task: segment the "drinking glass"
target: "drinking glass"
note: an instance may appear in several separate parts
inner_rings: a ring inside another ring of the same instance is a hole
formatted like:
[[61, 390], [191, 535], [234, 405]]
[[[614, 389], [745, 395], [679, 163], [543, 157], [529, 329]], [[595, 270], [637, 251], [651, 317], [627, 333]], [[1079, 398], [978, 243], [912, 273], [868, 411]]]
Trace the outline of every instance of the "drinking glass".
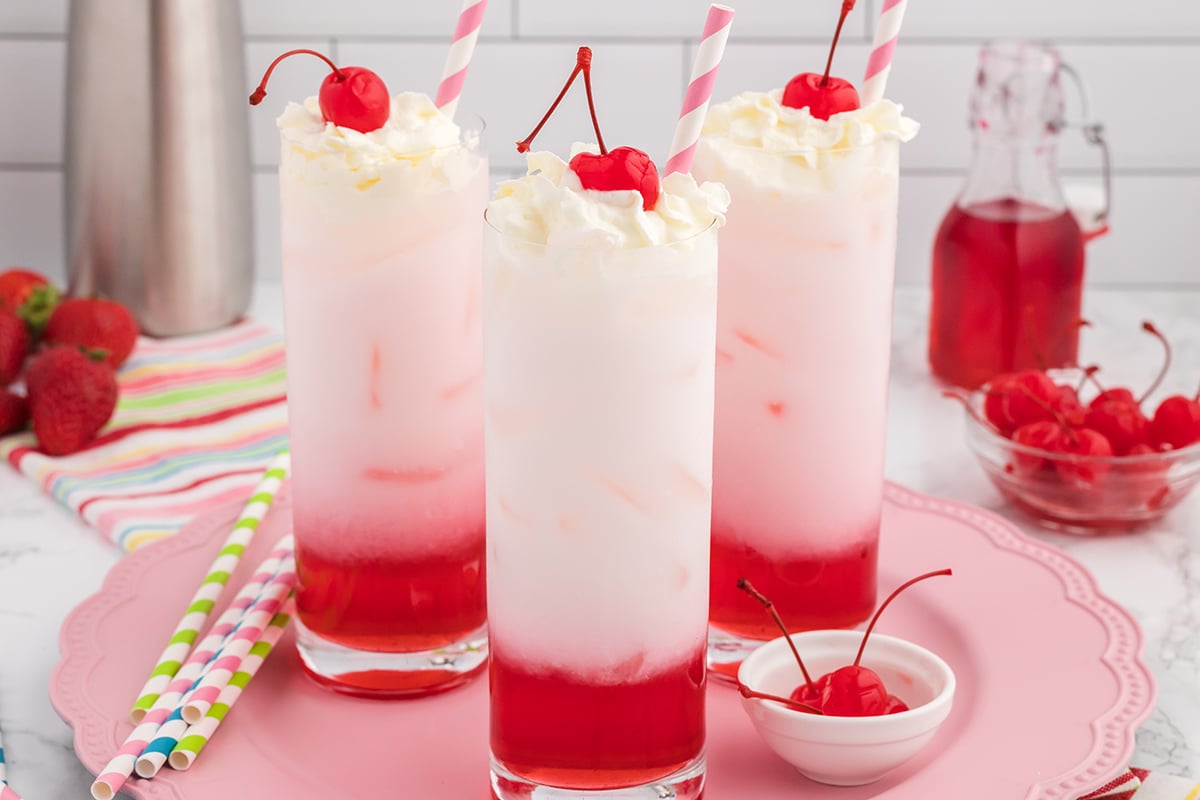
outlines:
[[717, 295], [717, 233], [716, 224], [678, 243], [638, 247], [570, 247], [524, 242], [489, 225], [485, 231], [484, 288], [485, 380], [492, 780], [496, 798], [698, 798], [702, 790], [714, 363]]
[[897, 215], [899, 142], [892, 137], [853, 147], [780, 152], [705, 136], [698, 147], [695, 170], [698, 179], [722, 181], [733, 198], [722, 235], [717, 346], [710, 619], [712, 630], [710, 667], [729, 678], [758, 642], [780, 635], [763, 606], [737, 587], [742, 577], [773, 601], [791, 631], [850, 626], [869, 616], [874, 604], [882, 495]]
[[399, 155], [375, 174], [358, 174], [352, 160], [317, 156], [284, 144], [280, 168], [281, 220], [289, 420], [293, 470], [293, 512], [299, 574], [297, 641], [304, 666], [316, 680], [340, 692], [365, 695], [418, 695], [453, 687], [484, 668], [486, 661], [481, 304], [481, 217], [487, 197], [488, 173], [482, 121], [459, 114], [460, 142], [447, 147]]

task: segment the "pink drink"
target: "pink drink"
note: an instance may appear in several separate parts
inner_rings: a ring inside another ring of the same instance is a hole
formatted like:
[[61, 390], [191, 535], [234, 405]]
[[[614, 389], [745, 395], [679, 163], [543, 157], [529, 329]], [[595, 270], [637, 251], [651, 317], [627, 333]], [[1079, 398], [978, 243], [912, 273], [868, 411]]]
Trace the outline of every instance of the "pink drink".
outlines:
[[716, 290], [716, 222], [727, 198], [720, 188], [698, 188], [689, 176], [673, 175], [663, 181], [664, 200], [676, 213], [667, 231], [658, 212], [644, 213], [637, 192], [584, 192], [560, 159], [541, 152], [530, 157], [531, 175], [502, 185], [488, 212], [484, 265], [489, 629], [491, 640], [491, 740], [493, 790], [499, 800], [534, 797], [578, 800], [619, 788], [623, 798], [662, 797], [657, 786], [668, 786], [680, 800], [699, 797], [703, 782], [704, 712]]
[[292, 105], [280, 120], [283, 143], [280, 176], [289, 408], [294, 480], [294, 519], [301, 584], [298, 596], [300, 652], [311, 675], [335, 689], [362, 694], [420, 694], [456, 685], [483, 667], [485, 656], [484, 526], [480, 301], [481, 215], [487, 192], [487, 168], [478, 124], [460, 129], [420, 94], [394, 97], [391, 118], [383, 131], [364, 135], [318, 124], [316, 108]]
[[[837, 118], [827, 124], [778, 105], [777, 97], [749, 93], [713, 109], [697, 152], [696, 175], [725, 183], [733, 197], [726, 227], [722, 232], [718, 332], [710, 623], [727, 640], [710, 650], [710, 666], [725, 672], [735, 671], [750, 642], [779, 635], [759, 604], [735, 587], [743, 576], [772, 600], [792, 630], [848, 626], [865, 618], [873, 608], [882, 493], [897, 207], [899, 133], [857, 143], [839, 134]], [[894, 116], [871, 119], [885, 130], [899, 126], [899, 111], [884, 111]], [[757, 144], [745, 140], [745, 130], [768, 129]], [[853, 113], [872, 118], [870, 109]]]

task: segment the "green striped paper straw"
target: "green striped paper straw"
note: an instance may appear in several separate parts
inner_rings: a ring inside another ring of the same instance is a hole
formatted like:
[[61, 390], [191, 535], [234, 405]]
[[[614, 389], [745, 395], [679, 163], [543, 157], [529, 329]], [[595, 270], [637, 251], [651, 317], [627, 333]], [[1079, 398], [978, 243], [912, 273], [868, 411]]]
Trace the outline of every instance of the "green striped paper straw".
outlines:
[[286, 476], [290, 466], [290, 454], [284, 450], [270, 464], [246, 505], [200, 586], [197, 590], [142, 689], [130, 713], [130, 719], [135, 724], [139, 724], [156, 701], [159, 695], [171, 682], [207, 622], [216, 602], [267, 512]]
[[294, 610], [294, 598], [290, 599], [273, 619], [242, 662], [240, 670], [230, 679], [229, 683], [222, 691], [217, 701], [199, 722], [190, 726], [176, 744], [169, 755], [168, 762], [171, 767], [178, 770], [186, 770], [191, 766], [252, 679], [284, 632]]
[[[241, 663], [239, 668], [211, 708], [210, 713], [219, 708], [218, 719], [209, 726], [214, 730], [266, 657], [282, 635], [294, 612], [294, 593], [290, 591], [278, 611], [263, 628], [261, 633]], [[179, 715], [177, 709], [158, 731], [136, 762], [135, 771], [140, 777], [150, 778], [157, 774], [182, 739], [190, 735], [202, 735], [205, 741], [212, 731], [194, 734], [190, 733], [193, 727], [185, 723]], [[237, 692], [230, 691], [236, 684]]]

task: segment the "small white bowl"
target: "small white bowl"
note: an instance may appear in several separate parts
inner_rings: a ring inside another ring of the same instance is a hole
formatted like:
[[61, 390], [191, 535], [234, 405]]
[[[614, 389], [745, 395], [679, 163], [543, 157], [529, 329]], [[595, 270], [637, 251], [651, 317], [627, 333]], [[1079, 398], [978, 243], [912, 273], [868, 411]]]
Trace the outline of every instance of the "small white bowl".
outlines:
[[[910, 710], [892, 715], [864, 717], [821, 716], [790, 709], [776, 702], [743, 697], [743, 706], [761, 738], [772, 750], [813, 781], [836, 786], [855, 786], [874, 782], [918, 753], [930, 741], [951, 710], [955, 689], [955, 675], [948, 665], [931, 651], [898, 638], [872, 633], [860, 664], [877, 672], [889, 692], [903, 700]], [[738, 672], [738, 681], [753, 690], [787, 697], [804, 679], [785, 640], [781, 636], [762, 645], [743, 662]], [[851, 663], [863, 637], [860, 631], [822, 630], [795, 634], [791, 637], [813, 679]]]

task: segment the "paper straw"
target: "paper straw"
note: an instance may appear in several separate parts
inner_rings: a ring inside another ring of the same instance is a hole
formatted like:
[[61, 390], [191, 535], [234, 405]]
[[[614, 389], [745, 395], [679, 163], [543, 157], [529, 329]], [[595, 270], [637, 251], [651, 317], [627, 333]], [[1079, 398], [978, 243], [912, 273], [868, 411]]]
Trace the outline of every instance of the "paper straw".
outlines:
[[[281, 574], [265, 589], [262, 598], [247, 610], [244, 618], [222, 648], [207, 664], [199, 677], [194, 680], [184, 695], [184, 704], [202, 686], [212, 672], [228, 665], [237, 666], [243, 660], [239, 655], [234, 662], [230, 651], [243, 637], [257, 642], [264, 634], [291, 596], [294, 583], [294, 574]], [[135, 762], [135, 771], [141, 778], [151, 778], [161, 768], [179, 736], [186, 731], [188, 724], [184, 719], [185, 705], [179, 704], [166, 718]]]
[[0, 738], [0, 800], [21, 800], [21, 797], [12, 789], [8, 785], [4, 750], [2, 738]]
[[881, 12], [877, 22], [872, 47], [860, 93], [860, 104], [864, 107], [883, 99], [894, 53], [908, 0], [883, 0]]
[[281, 592], [275, 586], [283, 582], [288, 590], [295, 581], [293, 539], [287, 535], [261, 565], [205, 638], [191, 654], [124, 742], [116, 754], [101, 771], [91, 787], [92, 796], [97, 800], [111, 800], [125, 783], [135, 768], [136, 762], [161, 726], [182, 702], [189, 691], [197, 686], [206, 666], [220, 655], [227, 641], [238, 629], [238, 624], [258, 603], [274, 601], [276, 610]]
[[240, 669], [231, 679], [228, 686], [223, 689], [218, 700], [210, 709], [201, 721], [189, 727], [169, 755], [169, 763], [172, 768], [183, 771], [191, 767], [200, 753], [243, 692], [284, 632], [294, 608], [293, 600], [278, 614], [244, 660]]
[[471, 61], [488, 0], [464, 0], [444, 67], [435, 102], [438, 108], [447, 116], [453, 118], [460, 98], [468, 67]]
[[295, 582], [294, 570], [288, 579], [276, 581], [274, 591], [265, 593], [271, 602], [264, 602], [248, 610], [244, 620], [229, 638], [219, 655], [201, 677], [197, 686], [190, 691], [182, 706], [181, 713], [182, 719], [189, 724], [199, 723], [212, 707], [235, 673], [241, 669], [242, 663], [281, 608]]
[[734, 15], [734, 9], [724, 5], [712, 4], [709, 9], [701, 40], [698, 47], [689, 84], [685, 93], [683, 104], [663, 174], [668, 175], [674, 172], [688, 173], [701, 132]]
[[171, 765], [179, 770], [190, 767], [196, 756], [263, 662], [283, 633], [294, 611], [294, 594], [290, 593], [277, 614], [276, 613], [242, 662], [241, 667], [222, 691], [217, 701], [197, 725], [189, 726], [182, 718], [182, 707], [176, 709], [163, 725], [137, 761], [135, 771], [140, 777], [149, 778], [154, 776], [170, 758]]
[[172, 680], [207, 621], [216, 601], [239, 563], [241, 556], [251, 541], [260, 522], [264, 518], [290, 467], [290, 456], [285, 450], [270, 464], [209, 569], [208, 573], [193, 597], [150, 675], [130, 712], [130, 719], [135, 724], [140, 723], [149, 708], [153, 706], [159, 694]]

